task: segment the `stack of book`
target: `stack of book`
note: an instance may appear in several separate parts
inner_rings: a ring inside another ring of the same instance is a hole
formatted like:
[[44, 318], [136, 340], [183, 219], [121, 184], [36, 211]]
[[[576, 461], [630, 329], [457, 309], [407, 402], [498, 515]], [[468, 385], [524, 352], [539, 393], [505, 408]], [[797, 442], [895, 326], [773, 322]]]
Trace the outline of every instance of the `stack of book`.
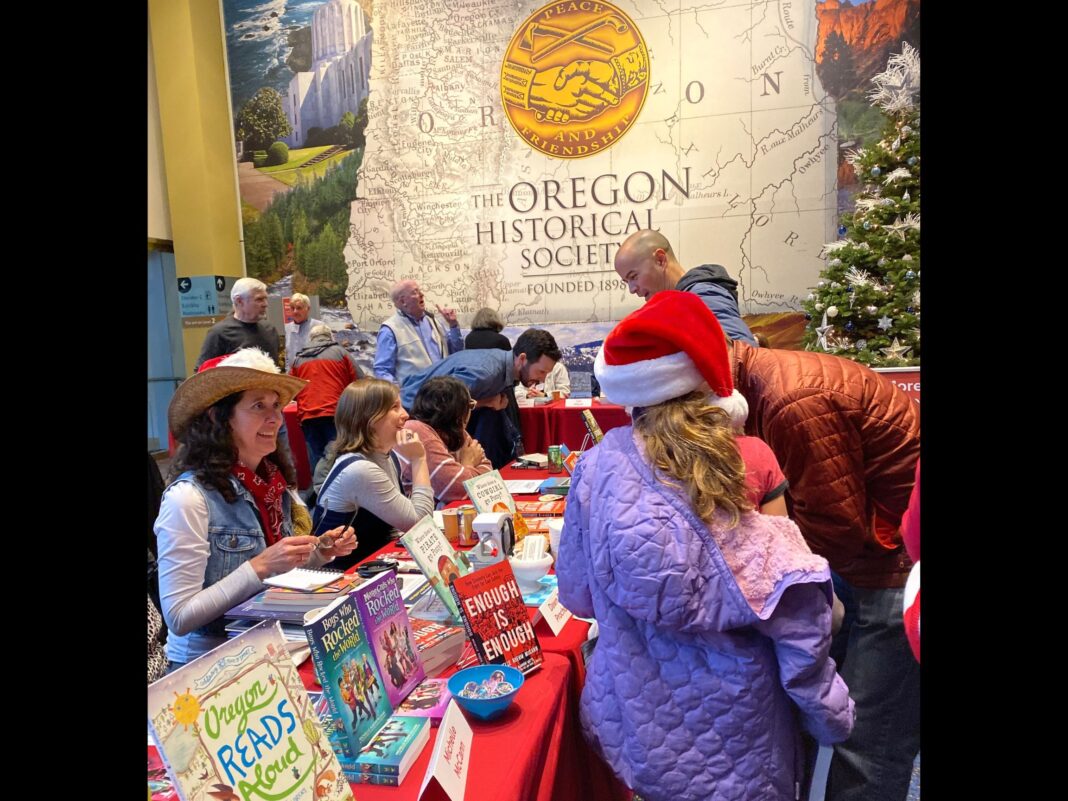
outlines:
[[455, 664], [460, 657], [466, 643], [466, 635], [463, 627], [437, 621], [412, 617], [410, 623], [426, 676], [435, 677], [447, 668]]
[[261, 603], [268, 606], [276, 606], [282, 608], [300, 607], [305, 610], [323, 607], [362, 584], [364, 580], [357, 573], [344, 574], [324, 586], [311, 590], [303, 590], [269, 586], [262, 594]]
[[410, 766], [428, 740], [429, 719], [421, 717], [396, 717], [392, 712], [426, 677], [415, 635], [406, 612], [400, 583], [394, 572], [384, 572], [346, 594], [308, 620], [303, 627], [312, 653], [315, 674], [323, 688], [329, 719], [321, 704], [318, 710], [346, 779], [355, 782], [399, 785]]

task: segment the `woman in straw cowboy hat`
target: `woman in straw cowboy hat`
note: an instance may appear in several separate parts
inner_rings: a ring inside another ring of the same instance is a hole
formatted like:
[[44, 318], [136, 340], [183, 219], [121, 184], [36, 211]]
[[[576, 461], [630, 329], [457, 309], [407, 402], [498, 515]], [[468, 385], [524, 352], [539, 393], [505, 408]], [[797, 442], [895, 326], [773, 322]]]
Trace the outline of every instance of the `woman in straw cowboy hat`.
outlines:
[[300, 566], [317, 567], [356, 548], [354, 529], [340, 526], [318, 537], [297, 535], [293, 520], [308, 522], [307, 514], [293, 488], [297, 479], [287, 451], [278, 447], [283, 408], [308, 382], [281, 374], [271, 358], [256, 348], [244, 348], [228, 356], [206, 363], [177, 389], [168, 411], [169, 426], [180, 444], [171, 472], [172, 481], [165, 492], [156, 525], [162, 610], [170, 632], [166, 650], [173, 667], [197, 658], [227, 640], [222, 617], [227, 610], [263, 589], [263, 579]]
[[578, 461], [572, 480], [557, 561], [560, 602], [577, 615], [598, 618], [600, 641], [589, 662], [579, 710], [585, 735], [619, 777], [648, 801], [706, 801], [713, 799], [793, 800], [802, 777], [799, 724], [824, 745], [845, 740], [853, 727], [854, 706], [829, 654], [831, 620], [831, 580], [826, 560], [811, 553], [795, 524], [785, 517], [758, 514], [747, 497], [746, 472], [730, 421], [745, 418], [746, 402], [733, 386], [724, 333], [699, 296], [663, 290], [625, 318], [606, 337], [594, 369], [607, 398], [634, 407], [634, 425], [614, 429]]

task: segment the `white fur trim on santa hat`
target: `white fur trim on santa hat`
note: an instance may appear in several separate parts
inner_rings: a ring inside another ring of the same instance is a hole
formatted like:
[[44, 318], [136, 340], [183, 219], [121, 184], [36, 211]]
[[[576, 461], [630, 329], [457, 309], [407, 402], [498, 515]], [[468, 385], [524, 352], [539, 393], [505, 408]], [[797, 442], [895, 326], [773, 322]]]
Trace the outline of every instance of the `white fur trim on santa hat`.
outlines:
[[722, 409], [730, 416], [733, 426], [739, 429], [743, 427], [748, 415], [748, 405], [746, 399], [737, 390], [733, 390], [731, 395], [725, 398], [720, 397], [711, 392], [709, 394], [709, 403]]
[[[602, 346], [596, 355], [594, 371], [604, 395], [612, 402], [628, 407], [656, 405], [708, 385], [687, 353], [681, 351], [657, 358], [620, 365], [608, 365], [604, 359]], [[708, 396], [710, 403], [723, 409], [730, 417], [734, 426], [741, 428], [748, 416], [748, 405], [745, 398], [735, 389], [729, 397], [722, 398], [710, 391]]]
[[259, 348], [247, 347], [237, 351], [219, 362], [215, 367], [239, 367], [253, 369], [276, 374], [280, 373], [278, 366], [268, 354]]

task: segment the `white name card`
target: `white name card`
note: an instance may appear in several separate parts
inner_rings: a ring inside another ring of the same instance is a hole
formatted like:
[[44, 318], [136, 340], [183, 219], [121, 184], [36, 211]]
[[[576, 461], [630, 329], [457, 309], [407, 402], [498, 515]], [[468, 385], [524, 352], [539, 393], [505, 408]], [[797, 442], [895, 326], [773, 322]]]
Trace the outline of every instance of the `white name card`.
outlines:
[[472, 729], [455, 701], [451, 701], [439, 727], [431, 760], [421, 786], [418, 798], [423, 799], [428, 787], [435, 784], [453, 801], [463, 801], [465, 792], [473, 738]]
[[592, 404], [592, 398], [567, 398], [565, 401], [565, 408], [591, 408]]
[[574, 615], [558, 600], [558, 588], [554, 588], [547, 600], [539, 606], [539, 611], [550, 627], [555, 637], [558, 636], [567, 622]]

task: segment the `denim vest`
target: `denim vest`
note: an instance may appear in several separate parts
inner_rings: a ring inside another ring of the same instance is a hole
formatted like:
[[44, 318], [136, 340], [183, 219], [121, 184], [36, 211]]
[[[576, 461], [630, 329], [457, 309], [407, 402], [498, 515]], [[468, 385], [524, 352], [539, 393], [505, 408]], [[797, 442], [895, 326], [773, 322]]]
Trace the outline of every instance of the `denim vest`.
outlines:
[[[215, 488], [206, 486], [196, 479], [193, 471], [185, 471], [174, 482], [189, 481], [200, 490], [206, 501], [208, 509], [208, 539], [210, 550], [203, 587], [208, 588], [266, 549], [266, 542], [253, 496], [233, 475], [229, 480], [237, 495], [234, 503], [228, 503]], [[191, 634], [225, 638], [225, 620], [221, 617], [196, 630]], [[283, 511], [281, 537], [292, 536], [291, 497], [288, 491], [283, 494]], [[235, 605], [245, 599], [236, 599]]]

